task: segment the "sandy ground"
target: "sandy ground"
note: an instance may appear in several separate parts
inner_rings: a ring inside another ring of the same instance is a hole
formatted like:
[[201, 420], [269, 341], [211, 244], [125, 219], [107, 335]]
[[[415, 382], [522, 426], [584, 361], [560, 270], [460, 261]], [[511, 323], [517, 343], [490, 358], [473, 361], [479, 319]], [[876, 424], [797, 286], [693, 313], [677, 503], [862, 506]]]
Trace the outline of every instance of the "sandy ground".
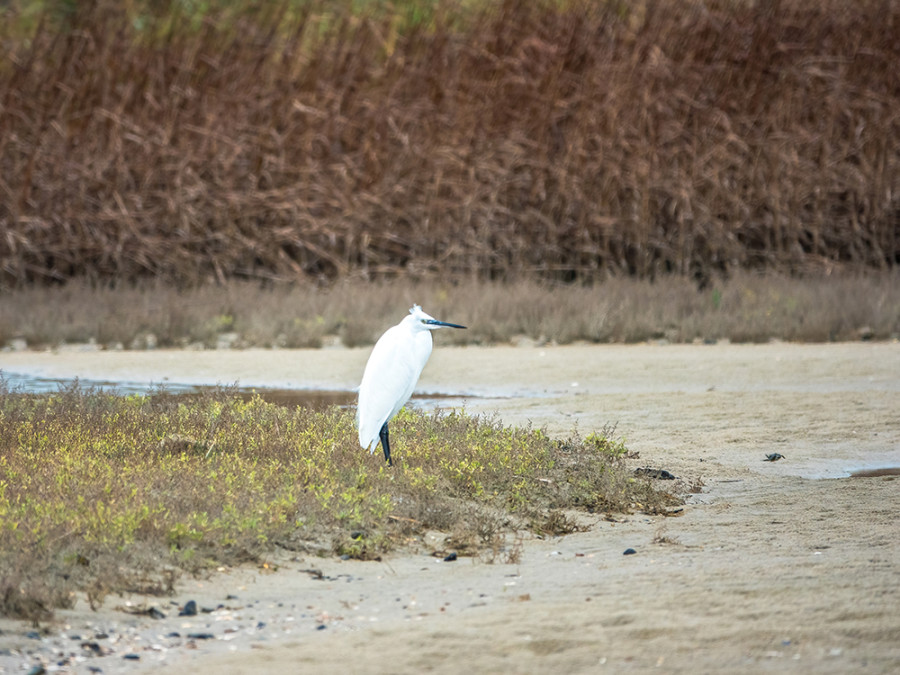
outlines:
[[[420, 382], [420, 390], [457, 396], [440, 403], [498, 414], [507, 423], [538, 425], [559, 436], [613, 425], [640, 456], [633, 464], [667, 469], [688, 482], [703, 481], [702, 492], [690, 496], [681, 517], [586, 516], [587, 532], [550, 540], [524, 539], [519, 564], [491, 564], [467, 558], [448, 563], [429, 555], [441, 546], [440, 534], [420, 548], [368, 563], [306, 557], [273, 558], [268, 568], [226, 569], [206, 580], [183, 579], [172, 601], [141, 597], [109, 598], [98, 613], [80, 605], [63, 613], [49, 635], [27, 637], [28, 625], [0, 622], [0, 672], [25, 672], [37, 662], [64, 672], [165, 672], [186, 667], [228, 673], [347, 671], [357, 673], [472, 672], [752, 672], [900, 672], [900, 545], [895, 515], [900, 511], [900, 477], [848, 478], [853, 470], [900, 466], [900, 343], [815, 345], [616, 346], [437, 348]], [[355, 387], [369, 350], [109, 353], [71, 350], [54, 353], [0, 353], [0, 370], [35, 375], [141, 382], [238, 383], [245, 385], [337, 390]], [[166, 618], [126, 615], [127, 605], [156, 605]], [[178, 617], [178, 608], [192, 598], [205, 613]], [[772, 451], [785, 455], [779, 462], [762, 461]]]

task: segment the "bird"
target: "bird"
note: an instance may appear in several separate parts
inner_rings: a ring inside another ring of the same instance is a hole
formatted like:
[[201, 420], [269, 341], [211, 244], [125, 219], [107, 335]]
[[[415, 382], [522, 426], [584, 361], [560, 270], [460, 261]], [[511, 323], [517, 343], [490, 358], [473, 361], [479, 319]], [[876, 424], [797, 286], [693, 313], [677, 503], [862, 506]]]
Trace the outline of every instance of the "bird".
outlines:
[[443, 327], [466, 329], [466, 326], [437, 320], [423, 311], [419, 305], [414, 304], [402, 321], [385, 332], [376, 343], [367, 362], [359, 389], [356, 419], [358, 428], [360, 445], [374, 454], [380, 439], [386, 463], [392, 467], [388, 430], [388, 423], [407, 402], [432, 351], [433, 343], [431, 331]]

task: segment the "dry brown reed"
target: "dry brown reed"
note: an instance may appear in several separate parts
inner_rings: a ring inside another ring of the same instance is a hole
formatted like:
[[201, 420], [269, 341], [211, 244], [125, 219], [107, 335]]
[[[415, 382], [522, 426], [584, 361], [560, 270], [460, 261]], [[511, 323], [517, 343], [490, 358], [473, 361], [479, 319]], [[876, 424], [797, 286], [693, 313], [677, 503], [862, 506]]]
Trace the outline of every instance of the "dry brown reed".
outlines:
[[232, 281], [223, 285], [184, 289], [158, 283], [113, 288], [95, 287], [76, 281], [59, 287], [24, 288], [7, 292], [0, 304], [0, 349], [23, 343], [33, 348], [51, 347], [66, 343], [96, 341], [98, 347], [144, 349], [151, 343], [161, 347], [318, 347], [336, 340], [350, 347], [371, 344], [416, 301], [433, 315], [469, 326], [467, 331], [435, 332], [435, 339], [440, 343], [475, 344], [512, 343], [633, 342], [656, 339], [680, 342], [728, 340], [755, 343], [775, 339], [817, 341], [900, 338], [900, 279], [896, 273], [809, 280], [739, 272], [701, 292], [686, 276], [657, 282], [617, 277], [595, 285], [548, 285], [525, 280], [513, 283], [410, 281], [336, 283], [325, 289], [299, 285], [264, 288], [257, 283]]
[[95, 2], [70, 4], [63, 18], [49, 13], [33, 26], [7, 7], [0, 37], [0, 284], [7, 287], [35, 281], [156, 277], [181, 283], [238, 278], [313, 280], [448, 275], [486, 279], [529, 277], [590, 281], [622, 272], [648, 278], [672, 272], [705, 282], [715, 272], [746, 268], [802, 273], [845, 267], [891, 268], [900, 260], [900, 4], [891, 0], [631, 3], [607, 2], [439, 4], [432, 17], [410, 21], [411, 1], [395, 12], [342, 14], [330, 2], [217, 4], [205, 15], [183, 16], [184, 4]]

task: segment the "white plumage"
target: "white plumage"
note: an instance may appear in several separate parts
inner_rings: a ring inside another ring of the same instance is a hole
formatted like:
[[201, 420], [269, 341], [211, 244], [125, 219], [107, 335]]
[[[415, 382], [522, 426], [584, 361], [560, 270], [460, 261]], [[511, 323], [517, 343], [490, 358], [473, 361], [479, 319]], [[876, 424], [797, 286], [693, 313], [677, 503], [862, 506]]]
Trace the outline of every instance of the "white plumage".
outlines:
[[433, 344], [431, 331], [441, 327], [465, 328], [465, 326], [439, 321], [424, 312], [419, 305], [414, 305], [407, 316], [398, 324], [387, 330], [377, 341], [368, 360], [359, 389], [357, 416], [360, 446], [374, 452], [380, 439], [388, 465], [392, 464], [388, 436], [388, 423], [408, 400], [431, 353]]

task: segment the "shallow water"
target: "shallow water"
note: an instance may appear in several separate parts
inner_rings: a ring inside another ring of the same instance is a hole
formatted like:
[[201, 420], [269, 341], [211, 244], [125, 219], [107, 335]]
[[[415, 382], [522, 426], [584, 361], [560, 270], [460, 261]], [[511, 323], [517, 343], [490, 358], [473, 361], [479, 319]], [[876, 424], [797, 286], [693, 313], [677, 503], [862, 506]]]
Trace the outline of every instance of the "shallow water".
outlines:
[[121, 395], [154, 393], [162, 389], [170, 393], [200, 393], [204, 388], [191, 385], [167, 382], [151, 383], [70, 378], [51, 378], [16, 372], [2, 371], [2, 378], [9, 390], [24, 393], [31, 393], [35, 394], [56, 392], [76, 385], [85, 389], [93, 388], [113, 391]]
[[[10, 391], [35, 394], [52, 393], [76, 386], [82, 389], [98, 389], [122, 395], [139, 394], [154, 395], [162, 392], [178, 395], [197, 395], [211, 392], [222, 387], [178, 383], [166, 380], [158, 383], [81, 379], [58, 379], [13, 372], [2, 372], [2, 378]], [[341, 391], [244, 387], [237, 386], [228, 388], [245, 400], [257, 395], [268, 402], [289, 407], [299, 406], [319, 410], [332, 406], [350, 407], [356, 404], [357, 393], [353, 391]], [[430, 393], [414, 393], [411, 398], [412, 406], [428, 408], [459, 405], [462, 400], [459, 396]]]

